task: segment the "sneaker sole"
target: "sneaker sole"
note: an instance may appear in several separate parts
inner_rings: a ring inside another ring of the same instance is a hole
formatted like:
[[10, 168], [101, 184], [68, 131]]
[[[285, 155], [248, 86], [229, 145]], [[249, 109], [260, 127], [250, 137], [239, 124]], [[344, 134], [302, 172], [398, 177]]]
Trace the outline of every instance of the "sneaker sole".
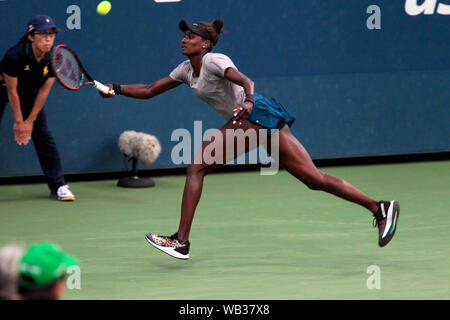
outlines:
[[155, 243], [145, 235], [145, 239], [148, 240], [146, 241], [156, 248], [173, 257], [178, 259], [185, 260], [189, 259], [189, 254], [185, 255], [182, 254], [176, 251], [172, 248], [165, 247], [158, 245]]
[[50, 197], [50, 198], [61, 201], [75, 201], [75, 197], [59, 197], [56, 195], [51, 194]]
[[393, 215], [392, 222], [389, 227], [389, 231], [387, 231], [387, 233], [384, 239], [383, 239], [379, 242], [379, 246], [382, 247], [386, 246], [392, 239], [394, 236], [397, 228], [400, 211], [400, 207], [398, 202], [394, 200], [392, 201], [393, 209]]
[[73, 201], [76, 199], [73, 197], [66, 197], [62, 198], [58, 197], [57, 200], [64, 201]]

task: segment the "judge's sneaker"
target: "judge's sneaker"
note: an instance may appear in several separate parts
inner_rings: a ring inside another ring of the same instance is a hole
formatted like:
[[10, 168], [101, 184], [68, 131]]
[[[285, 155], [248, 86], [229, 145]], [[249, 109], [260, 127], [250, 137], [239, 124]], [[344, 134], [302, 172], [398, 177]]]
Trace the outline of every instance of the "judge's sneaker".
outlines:
[[162, 251], [176, 258], [186, 260], [189, 258], [189, 250], [190, 244], [188, 240], [183, 244], [180, 243], [178, 239], [178, 234], [176, 233], [170, 236], [160, 236], [150, 233], [145, 235], [146, 240], [153, 246]]
[[400, 208], [399, 203], [394, 200], [390, 201], [380, 201], [379, 204], [380, 206], [378, 210], [374, 215], [374, 227], [378, 227], [379, 234], [379, 238], [378, 243], [380, 247], [383, 247], [389, 243], [393, 237], [395, 233], [397, 227]]
[[75, 196], [74, 195], [70, 190], [68, 185], [64, 185], [59, 187], [56, 193], [54, 193], [52, 192], [50, 196], [58, 200], [65, 201], [73, 201], [75, 200]]

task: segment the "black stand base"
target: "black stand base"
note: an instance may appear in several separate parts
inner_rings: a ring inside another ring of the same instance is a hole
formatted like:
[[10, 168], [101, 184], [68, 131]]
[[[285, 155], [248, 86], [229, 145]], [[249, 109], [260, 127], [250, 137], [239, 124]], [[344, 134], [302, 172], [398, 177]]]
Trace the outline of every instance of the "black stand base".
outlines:
[[143, 177], [134, 176], [130, 177], [126, 177], [122, 178], [118, 181], [117, 186], [121, 187], [132, 188], [141, 188], [152, 187], [156, 186], [152, 178], [148, 177]]

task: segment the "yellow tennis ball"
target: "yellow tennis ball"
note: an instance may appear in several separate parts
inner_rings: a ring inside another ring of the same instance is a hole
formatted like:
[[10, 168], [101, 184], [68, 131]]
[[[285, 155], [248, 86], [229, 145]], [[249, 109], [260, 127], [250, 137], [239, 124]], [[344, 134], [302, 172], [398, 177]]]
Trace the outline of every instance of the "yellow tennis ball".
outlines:
[[104, 15], [108, 14], [108, 13], [111, 9], [111, 3], [108, 1], [103, 1], [99, 3], [97, 7], [97, 13], [100, 15]]

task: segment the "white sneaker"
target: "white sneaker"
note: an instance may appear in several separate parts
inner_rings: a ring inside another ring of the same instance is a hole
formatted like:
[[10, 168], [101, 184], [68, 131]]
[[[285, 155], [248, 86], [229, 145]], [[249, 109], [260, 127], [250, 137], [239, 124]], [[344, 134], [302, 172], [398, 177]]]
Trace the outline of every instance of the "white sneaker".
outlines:
[[51, 194], [52, 197], [62, 201], [73, 201], [75, 200], [75, 196], [74, 195], [70, 190], [68, 185], [64, 185], [59, 187], [56, 194]]

